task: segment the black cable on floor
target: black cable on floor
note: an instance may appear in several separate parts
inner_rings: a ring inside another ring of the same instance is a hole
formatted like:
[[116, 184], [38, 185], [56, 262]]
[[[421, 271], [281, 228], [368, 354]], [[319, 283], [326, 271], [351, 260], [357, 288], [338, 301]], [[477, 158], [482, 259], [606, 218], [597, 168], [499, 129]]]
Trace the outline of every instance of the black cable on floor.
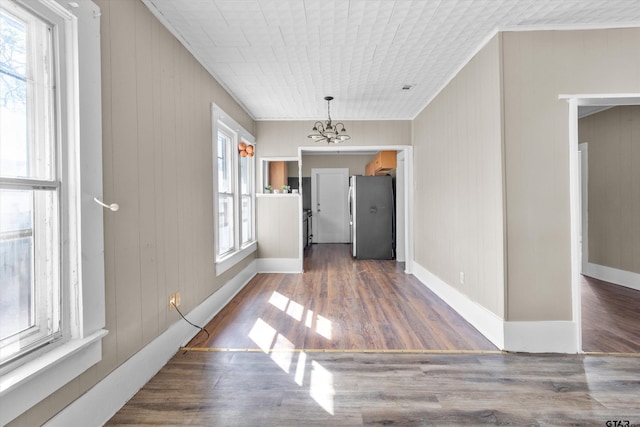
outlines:
[[191, 325], [201, 330], [202, 332], [203, 330], [209, 339], [210, 336], [208, 332], [205, 328], [199, 326], [191, 322], [185, 317], [174, 303], [172, 303], [173, 306], [184, 320]]

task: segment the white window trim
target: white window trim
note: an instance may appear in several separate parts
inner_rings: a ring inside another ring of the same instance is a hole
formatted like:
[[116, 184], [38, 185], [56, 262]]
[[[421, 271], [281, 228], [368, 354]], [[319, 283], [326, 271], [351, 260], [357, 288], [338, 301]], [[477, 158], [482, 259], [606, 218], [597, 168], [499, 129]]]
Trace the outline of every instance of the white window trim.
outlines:
[[[212, 162], [214, 169], [213, 177], [214, 197], [214, 230], [216, 237], [214, 240], [216, 259], [215, 263], [216, 275], [220, 275], [257, 250], [257, 242], [255, 232], [255, 195], [256, 197], [255, 184], [252, 195], [252, 221], [253, 239], [245, 245], [238, 247], [239, 243], [239, 234], [237, 230], [240, 225], [240, 218], [238, 208], [234, 209], [234, 222], [236, 250], [230, 252], [218, 257], [218, 242], [217, 235], [219, 228], [218, 185], [217, 181], [218, 177], [217, 172], [217, 141], [219, 126], [219, 122], [237, 134], [237, 140], [242, 140], [255, 145], [255, 137], [214, 103], [212, 103], [212, 149], [213, 155]], [[234, 175], [236, 183], [236, 199], [241, 198], [238, 183], [238, 165], [234, 162]], [[255, 174], [255, 163], [254, 165], [254, 176]], [[238, 206], [237, 200], [235, 206]]]
[[63, 286], [63, 298], [70, 306], [68, 340], [61, 345], [43, 348], [30, 360], [16, 368], [2, 373], [0, 377], [0, 425], [5, 425], [100, 361], [102, 356], [102, 337], [106, 335], [105, 324], [105, 300], [103, 242], [103, 209], [93, 202], [94, 197], [102, 198], [102, 158], [100, 40], [100, 10], [91, 0], [15, 0], [34, 11], [46, 11], [57, 17], [54, 23], [54, 39], [63, 59], [57, 65], [57, 86], [67, 94], [64, 102], [57, 106], [67, 111], [63, 116], [62, 136], [70, 148], [65, 158], [64, 179], [70, 183], [64, 199], [71, 219], [60, 232], [72, 239], [65, 255], [71, 259], [66, 276], [70, 278], [69, 283]]

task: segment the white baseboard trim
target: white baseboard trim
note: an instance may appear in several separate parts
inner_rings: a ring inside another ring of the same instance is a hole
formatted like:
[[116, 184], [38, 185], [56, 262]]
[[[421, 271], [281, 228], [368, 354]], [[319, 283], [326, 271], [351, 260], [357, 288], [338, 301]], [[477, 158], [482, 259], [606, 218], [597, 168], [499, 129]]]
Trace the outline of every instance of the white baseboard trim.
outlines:
[[592, 263], [587, 263], [584, 267], [582, 274], [593, 278], [640, 291], [640, 274], [632, 272], [617, 269]]
[[473, 301], [469, 298], [414, 261], [413, 264], [413, 274], [426, 286], [442, 299], [496, 346], [500, 349], [505, 349], [503, 319], [479, 304]]
[[578, 347], [577, 342], [577, 324], [572, 321], [509, 321], [504, 324], [505, 338], [505, 350], [516, 352], [541, 353], [577, 353], [581, 351]]
[[[163, 333], [139, 351], [97, 384], [46, 423], [46, 426], [62, 426], [81, 425], [92, 426], [103, 425], [174, 356], [179, 347], [187, 343], [199, 331], [180, 318]], [[197, 307], [185, 315], [192, 322], [198, 324], [207, 324], [257, 273], [257, 262], [255, 260]]]
[[434, 292], [497, 347], [504, 351], [539, 353], [575, 353], [579, 352], [577, 341], [577, 324], [572, 321], [506, 321], [471, 299], [443, 281], [418, 263], [413, 261], [414, 275], [426, 286]]
[[303, 264], [302, 259], [296, 258], [257, 258], [257, 271], [260, 273], [303, 273]]

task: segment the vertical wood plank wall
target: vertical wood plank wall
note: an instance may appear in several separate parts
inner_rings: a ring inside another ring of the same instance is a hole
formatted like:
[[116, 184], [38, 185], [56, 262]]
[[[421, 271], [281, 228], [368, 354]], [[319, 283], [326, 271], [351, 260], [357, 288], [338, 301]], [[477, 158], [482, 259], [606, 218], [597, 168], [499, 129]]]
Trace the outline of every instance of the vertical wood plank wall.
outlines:
[[287, 196], [283, 195], [279, 196], [267, 195], [256, 198], [258, 216], [256, 223], [258, 243], [258, 258], [267, 258], [292, 259], [298, 258], [301, 239], [300, 230], [301, 213], [299, 209], [299, 196], [291, 195]]
[[598, 30], [510, 32], [503, 33], [503, 48], [504, 138], [505, 142], [508, 294], [508, 319], [516, 321], [541, 320], [572, 320], [569, 176], [569, 110], [567, 101], [558, 99], [559, 94], [593, 94], [640, 93], [640, 57], [637, 52], [640, 41], [640, 28]]
[[[313, 125], [313, 121], [256, 121], [256, 133], [259, 137], [259, 142], [262, 146], [256, 155], [260, 157], [298, 156], [298, 148], [308, 146], [312, 147], [327, 146], [326, 144], [312, 142], [307, 136]], [[352, 139], [348, 141], [348, 146], [407, 145], [411, 145], [411, 120], [384, 120], [378, 121], [372, 120], [346, 121], [340, 120], [345, 126]], [[318, 120], [324, 120], [321, 116]]]
[[[312, 168], [349, 168], [349, 175], [364, 175], [366, 164], [375, 156], [371, 154], [366, 155], [342, 155], [336, 156], [314, 155], [305, 155], [302, 159], [302, 173], [304, 177], [310, 177]], [[296, 170], [296, 177], [298, 173]]]
[[[415, 218], [414, 223], [415, 261], [448, 284], [500, 317], [504, 316], [505, 287], [504, 274], [504, 244], [501, 90], [500, 57], [500, 35], [491, 40], [414, 120], [413, 127], [415, 198]], [[460, 280], [460, 272], [464, 273], [464, 284]]]
[[106, 327], [110, 331], [103, 343], [103, 361], [12, 422], [11, 426], [41, 425], [180, 319], [178, 313], [168, 310], [168, 294], [180, 291], [183, 312], [188, 312], [213, 293], [255, 258], [249, 257], [220, 277], [214, 276], [213, 175], [211, 137], [211, 103], [215, 102], [245, 128], [253, 132], [254, 122], [231, 97], [197, 62], [192, 56], [153, 16], [142, 2], [127, 0], [94, 0], [101, 10], [101, 31], [104, 197], [109, 203], [116, 202], [121, 206], [118, 212], [105, 212]]
[[589, 158], [588, 188], [589, 236], [589, 262], [625, 271], [640, 273], [640, 106], [619, 106], [579, 119], [579, 142], [588, 142]]

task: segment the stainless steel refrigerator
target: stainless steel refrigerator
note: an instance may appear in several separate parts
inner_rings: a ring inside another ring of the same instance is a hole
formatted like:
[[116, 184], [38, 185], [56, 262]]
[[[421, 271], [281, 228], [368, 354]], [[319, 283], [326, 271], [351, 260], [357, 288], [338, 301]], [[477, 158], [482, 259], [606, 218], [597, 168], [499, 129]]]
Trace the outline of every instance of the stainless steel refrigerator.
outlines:
[[395, 214], [393, 180], [391, 176], [352, 176], [350, 180], [349, 199], [352, 253], [355, 259], [395, 259]]

